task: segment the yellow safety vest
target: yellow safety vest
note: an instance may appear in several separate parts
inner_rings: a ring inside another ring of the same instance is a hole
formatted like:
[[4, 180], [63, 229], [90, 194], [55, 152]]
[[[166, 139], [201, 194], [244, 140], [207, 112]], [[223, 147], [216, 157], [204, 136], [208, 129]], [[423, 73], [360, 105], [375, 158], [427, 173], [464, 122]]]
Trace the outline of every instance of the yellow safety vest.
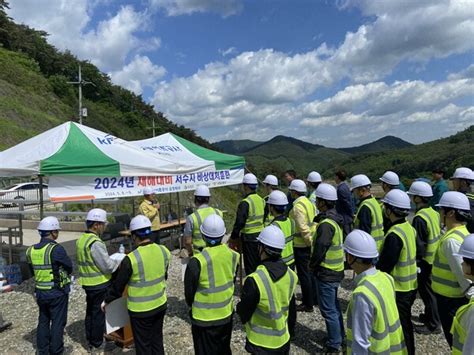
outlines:
[[383, 218], [382, 209], [380, 205], [374, 197], [370, 197], [362, 201], [357, 211], [354, 221], [354, 227], [358, 229], [359, 227], [360, 221], [358, 217], [359, 212], [363, 206], [367, 206], [370, 210], [372, 219], [371, 224], [371, 231], [370, 233], [376, 242], [379, 253], [381, 252], [383, 244], [384, 239]]
[[419, 210], [415, 215], [423, 219], [427, 225], [428, 233], [428, 237], [426, 253], [425, 257], [422, 259], [431, 265], [433, 264], [434, 256], [437, 249], [441, 233], [440, 216], [438, 212], [431, 207], [427, 207]]
[[198, 254], [205, 246], [206, 248], [206, 243], [203, 239], [201, 234], [200, 227], [205, 219], [208, 215], [216, 214], [222, 217], [223, 215], [221, 211], [215, 208], [211, 207], [206, 207], [204, 208], [198, 208], [195, 212], [190, 215], [193, 221], [192, 239], [193, 247], [193, 254]]
[[99, 243], [104, 243], [95, 233], [85, 233], [76, 241], [77, 259], [77, 267], [78, 265], [80, 279], [79, 280], [80, 285], [85, 286], [97, 286], [108, 282], [111, 278], [111, 274], [105, 274], [98, 268], [93, 259], [91, 253], [91, 246], [94, 242]]
[[35, 284], [35, 288], [39, 290], [46, 291], [55, 288], [64, 288], [64, 286], [70, 283], [70, 279], [66, 272], [60, 269], [58, 274], [59, 279], [55, 279], [53, 272], [52, 261], [51, 257], [53, 249], [58, 245], [51, 242], [38, 249], [36, 249], [33, 245], [28, 248], [26, 253], [28, 262], [31, 264], [34, 272]]
[[452, 323], [451, 332], [453, 336], [452, 355], [462, 355], [462, 353], [467, 334], [466, 329], [463, 328], [461, 324], [461, 318], [469, 311], [474, 312], [474, 298], [471, 298], [469, 303], [465, 305], [460, 307], [457, 311]]
[[405, 292], [417, 289], [417, 276], [416, 253], [416, 231], [406, 220], [404, 223], [393, 225], [386, 234], [393, 233], [399, 237], [403, 244], [403, 247], [400, 254], [398, 262], [390, 273], [395, 282], [395, 290], [401, 292]]
[[128, 283], [128, 287], [127, 308], [133, 312], [146, 312], [157, 308], [163, 305], [167, 302], [165, 277], [170, 259], [170, 251], [164, 246], [153, 243], [139, 247], [127, 255], [130, 260], [132, 268], [132, 274]]
[[433, 291], [445, 297], [458, 298], [464, 297], [464, 290], [462, 290], [456, 278], [449, 265], [448, 260], [443, 251], [443, 244], [449, 239], [456, 239], [461, 245], [465, 237], [469, 234], [469, 233], [465, 225], [453, 228], [445, 233], [440, 239], [436, 254], [434, 259], [432, 271], [432, 287]]
[[[316, 213], [316, 209], [314, 204], [305, 196], [301, 196], [294, 201], [294, 202], [292, 211], [290, 213], [293, 217], [295, 209], [302, 209], [305, 213], [306, 217], [306, 221], [305, 221], [308, 226], [310, 230], [311, 236], [313, 235], [316, 229], [316, 225], [313, 221]], [[296, 231], [293, 242], [295, 247], [307, 247], [307, 246], [301, 233], [300, 228], [296, 224]]]
[[284, 220], [272, 220], [271, 224], [276, 226], [281, 229], [285, 237], [285, 247], [281, 254], [281, 258], [287, 266], [292, 266], [294, 263], [294, 257], [293, 242], [295, 231], [295, 223], [291, 218], [287, 218]]
[[254, 273], [247, 276], [254, 279], [259, 291], [260, 297], [257, 307], [251, 318], [245, 325], [245, 329], [248, 341], [253, 344], [264, 348], [275, 349], [279, 348], [286, 344], [290, 338], [287, 321], [290, 301], [293, 297], [298, 279], [295, 272], [288, 268], [287, 273], [276, 282], [274, 282], [266, 269], [263, 265], [259, 265]]
[[252, 193], [242, 200], [247, 202], [249, 206], [249, 210], [247, 219], [244, 228], [242, 229], [242, 233], [247, 234], [251, 234], [258, 233], [262, 231], [264, 227], [264, 220], [263, 222], [265, 202], [257, 193]]
[[[344, 253], [342, 245], [343, 243], [343, 233], [341, 228], [336, 222], [329, 218], [325, 218], [320, 222], [318, 226], [324, 223], [330, 224], [335, 230], [331, 244], [331, 245], [326, 254], [324, 261], [319, 265], [325, 268], [335, 271], [344, 271]], [[314, 236], [317, 237], [317, 232]]]
[[204, 321], [212, 321], [224, 319], [230, 316], [233, 312], [234, 279], [239, 261], [239, 254], [231, 249], [226, 245], [219, 245], [217, 246], [204, 248], [201, 253], [194, 256], [200, 264], [200, 272], [198, 289], [195, 294], [192, 306], [192, 317], [197, 320]]
[[369, 339], [370, 345], [368, 350], [369, 354], [407, 354], [407, 351], [401, 326], [395, 297], [394, 280], [387, 274], [377, 270], [375, 274], [371, 275], [367, 275], [359, 281], [354, 291], [348, 306], [347, 315], [347, 354], [352, 354], [353, 333], [352, 332], [353, 317], [352, 313], [354, 300], [357, 295], [362, 294], [372, 304], [375, 309], [374, 315], [375, 317], [372, 321], [372, 331]]

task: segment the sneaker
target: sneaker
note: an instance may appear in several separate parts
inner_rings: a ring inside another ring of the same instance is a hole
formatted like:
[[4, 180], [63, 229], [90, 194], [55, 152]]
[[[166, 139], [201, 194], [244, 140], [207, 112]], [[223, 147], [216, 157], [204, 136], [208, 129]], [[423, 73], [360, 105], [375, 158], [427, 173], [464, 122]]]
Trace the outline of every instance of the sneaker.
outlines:
[[313, 312], [313, 307], [311, 306], [307, 306], [303, 304], [300, 304], [296, 306], [296, 311], [299, 312]]
[[324, 347], [321, 351], [322, 354], [340, 354], [342, 352], [341, 348], [335, 348], [328, 346], [324, 346]]
[[414, 329], [417, 334], [427, 335], [436, 334], [440, 334], [442, 331], [440, 327], [439, 327], [432, 329], [428, 328], [426, 325], [422, 325], [418, 326], [416, 325], [415, 324]]
[[89, 353], [92, 354], [104, 354], [110, 352], [114, 350], [116, 346], [114, 342], [112, 341], [104, 341], [99, 347], [95, 347], [91, 345], [89, 345]]

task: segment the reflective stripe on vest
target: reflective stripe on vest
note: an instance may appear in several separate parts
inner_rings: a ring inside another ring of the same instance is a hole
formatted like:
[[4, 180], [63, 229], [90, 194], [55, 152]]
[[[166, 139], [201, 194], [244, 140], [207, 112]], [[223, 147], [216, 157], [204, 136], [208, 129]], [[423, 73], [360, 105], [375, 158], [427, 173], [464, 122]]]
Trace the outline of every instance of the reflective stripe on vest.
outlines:
[[239, 254], [224, 245], [217, 246], [204, 248], [201, 253], [195, 256], [200, 265], [201, 269], [198, 288], [195, 294], [192, 306], [192, 317], [197, 320], [202, 321], [212, 321], [224, 319], [228, 317], [233, 313], [234, 277], [238, 266]]
[[[316, 229], [316, 225], [313, 221], [316, 213], [315, 207], [308, 198], [302, 196], [297, 199], [294, 203], [292, 211], [295, 207], [300, 206], [304, 209], [306, 216], [306, 221], [305, 221], [308, 226], [312, 237]], [[296, 232], [294, 236], [294, 247], [307, 247], [303, 237], [297, 225], [296, 227]]]
[[287, 217], [284, 221], [278, 220], [274, 220], [270, 223], [276, 226], [281, 229], [285, 237], [285, 247], [281, 254], [281, 258], [288, 267], [294, 264], [294, 256], [293, 243], [295, 231], [295, 224], [293, 220]]
[[245, 225], [243, 229], [242, 228], [242, 233], [246, 234], [250, 234], [259, 233], [264, 227], [264, 220], [263, 222], [264, 214], [265, 201], [258, 195], [256, 193], [252, 193], [246, 197], [243, 201], [247, 202], [249, 206], [249, 210]]
[[111, 274], [103, 274], [94, 261], [91, 254], [91, 247], [93, 243], [104, 243], [98, 236], [93, 233], [85, 233], [76, 241], [77, 259], [77, 263], [79, 270], [79, 277], [80, 275], [79, 283], [83, 286], [94, 286], [103, 284], [107, 282], [111, 279]]
[[271, 349], [276, 349], [281, 347], [289, 341], [289, 336], [287, 320], [288, 316], [289, 303], [295, 291], [297, 280], [296, 274], [292, 270], [288, 268], [286, 274], [277, 281], [273, 282], [265, 267], [261, 264], [255, 272], [248, 276], [253, 278], [258, 288], [260, 295], [260, 299], [256, 309], [251, 318], [245, 325], [245, 329], [248, 341], [255, 345]]
[[352, 331], [353, 317], [352, 311], [355, 297], [363, 297], [368, 303], [372, 304], [375, 310], [374, 315], [375, 319], [372, 320], [372, 330], [369, 340], [370, 344], [368, 354], [406, 354], [406, 346], [404, 340], [397, 307], [396, 305], [394, 283], [390, 276], [378, 270], [375, 274], [366, 276], [359, 282], [354, 291], [348, 307], [347, 316], [347, 354], [351, 354], [353, 337]]
[[344, 252], [342, 247], [343, 241], [343, 234], [342, 230], [338, 224], [333, 220], [329, 218], [325, 218], [318, 224], [320, 225], [324, 223], [330, 224], [334, 229], [334, 234], [331, 243], [331, 245], [326, 253], [324, 261], [320, 265], [325, 268], [335, 271], [344, 271]]
[[49, 290], [53, 289], [55, 285], [52, 265], [51, 254], [53, 249], [58, 244], [50, 243], [46, 244], [39, 249], [35, 249], [34, 246], [29, 247], [27, 251], [27, 257], [29, 262], [32, 266], [34, 271], [35, 285], [36, 289], [43, 290]]
[[142, 246], [140, 246], [131, 253], [127, 255], [130, 261], [132, 268], [132, 274], [128, 283], [128, 288], [127, 307], [130, 311], [137, 312], [145, 312], [156, 309], [166, 303], [167, 299], [166, 294], [166, 286], [165, 279], [166, 271], [169, 265], [170, 253], [164, 246], [152, 243]]
[[193, 221], [192, 240], [193, 254], [197, 254], [207, 245], [202, 237], [200, 230], [200, 227], [205, 219], [208, 215], [216, 214], [222, 217], [222, 212], [216, 208], [210, 207], [198, 208], [194, 213], [190, 215]]
[[403, 245], [398, 262], [390, 273], [395, 281], [395, 291], [408, 292], [417, 288], [417, 269], [415, 253], [416, 255], [416, 231], [407, 221], [406, 222], [392, 226], [386, 234], [394, 233], [399, 237]]
[[456, 278], [449, 265], [448, 260], [443, 250], [443, 246], [446, 241], [453, 238], [461, 244], [465, 238], [469, 233], [465, 225], [451, 229], [446, 234], [441, 237], [436, 254], [434, 259], [432, 271], [432, 285], [433, 291], [443, 296], [453, 298], [459, 298], [464, 297], [464, 290], [462, 290]]
[[428, 232], [428, 236], [426, 252], [423, 258], [426, 262], [432, 265], [433, 263], [435, 253], [437, 249], [440, 237], [441, 232], [440, 219], [439, 213], [429, 206], [428, 208], [424, 208], [418, 211], [415, 216], [418, 216], [424, 220], [427, 225]]
[[382, 248], [384, 239], [383, 218], [382, 211], [381, 207], [375, 198], [376, 197], [371, 197], [362, 201], [357, 211], [354, 221], [355, 228], [359, 228], [359, 223], [358, 214], [363, 206], [367, 206], [371, 213], [371, 231], [370, 233], [376, 242], [379, 253], [380, 253]]
[[466, 330], [461, 323], [461, 319], [469, 312], [474, 312], [474, 298], [471, 298], [469, 303], [465, 305], [460, 307], [457, 311], [455, 316], [453, 320], [452, 326], [450, 331], [453, 336], [452, 355], [462, 355], [463, 349], [467, 334]]

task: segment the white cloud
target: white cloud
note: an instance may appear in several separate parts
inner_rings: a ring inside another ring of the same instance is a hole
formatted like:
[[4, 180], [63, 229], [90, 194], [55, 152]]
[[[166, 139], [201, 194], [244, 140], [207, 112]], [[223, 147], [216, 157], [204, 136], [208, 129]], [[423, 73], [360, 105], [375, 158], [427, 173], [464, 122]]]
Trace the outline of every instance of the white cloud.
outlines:
[[220, 49], [217, 51], [224, 57], [235, 54], [237, 51], [235, 47], [230, 47], [224, 50]]
[[464, 69], [457, 73], [453, 73], [448, 76], [448, 79], [453, 80], [465, 78], [470, 78], [474, 79], [474, 64], [471, 64], [470, 66]]
[[242, 5], [241, 0], [149, 0], [152, 7], [163, 9], [165, 10], [168, 16], [188, 15], [194, 13], [214, 12], [226, 17], [239, 13], [242, 9]]
[[152, 87], [165, 75], [166, 71], [164, 67], [160, 66], [154, 65], [147, 56], [136, 55], [133, 60], [121, 69], [121, 70], [110, 73], [111, 78], [114, 83], [122, 86], [130, 90], [139, 95], [142, 93], [145, 86]]

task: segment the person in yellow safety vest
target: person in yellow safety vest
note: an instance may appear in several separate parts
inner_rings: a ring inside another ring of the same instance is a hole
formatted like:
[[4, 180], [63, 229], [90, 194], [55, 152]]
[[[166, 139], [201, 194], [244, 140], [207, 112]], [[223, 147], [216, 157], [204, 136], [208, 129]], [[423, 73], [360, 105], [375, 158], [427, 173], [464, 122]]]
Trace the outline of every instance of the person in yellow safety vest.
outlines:
[[258, 181], [255, 175], [248, 173], [244, 175], [242, 186], [245, 196], [243, 200], [239, 203], [236, 214], [236, 218], [232, 232], [229, 241], [229, 246], [235, 250], [243, 253], [245, 273], [247, 275], [251, 274], [257, 267], [260, 261], [258, 251], [257, 237], [264, 227], [264, 213], [265, 201], [257, 194], [256, 190], [258, 185]]
[[67, 321], [68, 301], [70, 290], [70, 275], [73, 269], [71, 261], [62, 245], [56, 243], [56, 241], [59, 236], [60, 224], [56, 217], [46, 217], [40, 221], [37, 228], [41, 238], [40, 242], [28, 248], [26, 253], [27, 259], [33, 271], [35, 282], [35, 295], [39, 310], [38, 323], [36, 335], [36, 345], [38, 354], [62, 354], [64, 351], [64, 344], [63, 339], [64, 331]]
[[86, 224], [87, 230], [76, 242], [76, 249], [77, 263], [79, 274], [79, 282], [86, 293], [86, 308], [85, 323], [86, 339], [91, 351], [96, 350], [100, 351], [106, 346], [103, 342], [103, 336], [105, 329], [105, 316], [101, 309], [101, 305], [104, 300], [107, 288], [110, 283], [113, 272], [117, 269], [119, 262], [110, 258], [105, 244], [100, 238], [106, 228], [107, 220], [107, 213], [103, 209], [95, 208], [88, 212], [86, 219]]
[[389, 218], [391, 225], [385, 237], [383, 246], [377, 266], [378, 269], [391, 275], [395, 282], [396, 302], [404, 335], [406, 345], [409, 355], [415, 354], [414, 328], [411, 319], [411, 308], [416, 298], [417, 286], [417, 274], [416, 255], [417, 251], [416, 244], [416, 231], [406, 219], [409, 214], [411, 206], [410, 199], [406, 192], [396, 189], [388, 192], [382, 200], [384, 204], [384, 213]]
[[187, 217], [183, 235], [184, 237], [184, 243], [190, 257], [199, 253], [206, 247], [206, 243], [201, 234], [200, 228], [205, 218], [212, 214], [217, 214], [222, 217], [222, 213], [219, 209], [208, 206], [211, 195], [209, 188], [204, 185], [198, 185], [194, 193], [194, 200], [196, 207], [196, 211]]
[[453, 183], [454, 190], [460, 192], [464, 194], [468, 197], [470, 203], [471, 217], [467, 222], [466, 227], [470, 233], [474, 233], [474, 195], [471, 191], [471, 186], [474, 181], [474, 172], [469, 168], [461, 167], [456, 169], [453, 175], [450, 179]]
[[453, 344], [453, 339], [450, 332], [454, 316], [458, 308], [466, 304], [470, 298], [474, 295], [474, 289], [470, 280], [465, 279], [462, 267], [462, 258], [454, 255], [459, 252], [460, 247], [466, 237], [469, 233], [466, 227], [466, 222], [470, 217], [470, 208], [468, 199], [463, 193], [452, 191], [448, 191], [443, 194], [439, 202], [436, 206], [440, 207], [440, 217], [442, 224], [446, 227], [446, 232], [441, 236], [434, 260], [432, 272], [432, 287], [437, 300], [438, 312], [445, 337], [451, 348]]
[[281, 259], [281, 253], [285, 246], [285, 238], [282, 231], [278, 227], [270, 225], [261, 232], [258, 238], [258, 246], [261, 263], [253, 274], [248, 275], [244, 282], [241, 299], [237, 307], [237, 312], [245, 329], [246, 335], [245, 351], [254, 354], [290, 354], [290, 338], [293, 337], [296, 320], [295, 299], [295, 291], [298, 280], [296, 273], [289, 268]]
[[[265, 203], [267, 202], [270, 194], [274, 191], [278, 191], [278, 180], [276, 176], [271, 174], [266, 176], [263, 182], [265, 189], [265, 193], [267, 194], [264, 198]], [[264, 220], [265, 226], [269, 225], [272, 218], [272, 217], [269, 211], [268, 205], [266, 203], [264, 210]]]
[[143, 190], [144, 199], [141, 203], [139, 207], [139, 213], [147, 217], [151, 221], [152, 225], [152, 236], [149, 238], [154, 242], [158, 244], [160, 243], [159, 233], [160, 227], [160, 203], [156, 199], [153, 189], [149, 187], [145, 187]]
[[379, 254], [377, 246], [372, 236], [364, 231], [355, 229], [347, 235], [343, 246], [347, 262], [357, 275], [354, 281], [355, 287], [348, 305], [347, 314], [347, 354], [398, 354], [403, 355], [407, 353], [403, 332], [400, 324], [395, 293], [395, 283], [392, 277], [386, 273], [376, 269], [375, 265]]
[[[384, 192], [384, 196], [390, 191], [394, 189], [400, 189], [400, 180], [398, 174], [392, 171], [386, 171], [379, 179], [382, 183], [381, 185]], [[390, 227], [390, 221], [382, 212], [383, 219], [384, 233], [386, 233]], [[383, 203], [381, 203], [382, 211], [383, 209]]]
[[122, 296], [127, 286], [127, 306], [137, 355], [146, 354], [164, 354], [163, 337], [163, 324], [167, 306], [166, 284], [167, 272], [171, 256], [170, 252], [165, 246], [154, 243], [150, 240], [152, 223], [146, 216], [138, 215], [130, 221], [130, 230], [136, 248], [124, 257], [111, 285], [107, 288], [107, 294], [101, 308], [105, 314], [108, 304]]
[[327, 338], [323, 353], [338, 353], [342, 350], [341, 347], [344, 336], [344, 329], [342, 313], [337, 295], [340, 284], [344, 277], [344, 254], [342, 246], [343, 242], [343, 234], [342, 227], [343, 219], [336, 211], [335, 206], [337, 199], [337, 190], [332, 186], [325, 183], [321, 183], [316, 190], [316, 206], [320, 213], [317, 217], [318, 224], [317, 229], [313, 237], [312, 251], [309, 266], [315, 280], [317, 300], [321, 314], [325, 320], [327, 333]]
[[430, 206], [429, 202], [433, 194], [431, 187], [428, 183], [421, 181], [414, 181], [410, 187], [408, 193], [411, 197], [411, 201], [416, 205], [416, 212], [411, 225], [415, 228], [417, 237], [417, 264], [419, 271], [417, 276], [418, 286], [418, 291], [422, 299], [425, 306], [424, 313], [420, 315], [421, 326], [415, 326], [415, 331], [420, 334], [437, 334], [441, 332], [441, 324], [436, 303], [436, 299], [431, 286], [431, 274], [434, 257], [438, 245], [441, 232], [439, 213]]
[[[451, 330], [453, 338], [452, 354], [458, 355], [466, 355], [471, 354], [474, 349], [474, 297], [471, 297], [469, 303], [459, 308], [456, 313]], [[474, 234], [470, 234], [465, 239], [458, 252], [455, 256], [463, 258], [462, 266], [465, 277], [474, 282]]]
[[362, 230], [372, 235], [377, 244], [379, 252], [381, 251], [384, 239], [384, 232], [382, 208], [375, 198], [371, 193], [371, 182], [367, 176], [362, 174], [352, 176], [350, 186], [351, 190], [359, 202], [354, 220], [354, 228]]
[[268, 197], [267, 204], [272, 218], [269, 225], [274, 225], [281, 229], [285, 237], [285, 247], [282, 252], [281, 257], [284, 262], [294, 271], [294, 261], [293, 240], [295, 232], [295, 222], [286, 216], [285, 212], [288, 204], [288, 200], [286, 194], [281, 191], [273, 191]]
[[221, 244], [226, 231], [223, 219], [218, 215], [212, 214], [205, 219], [200, 227], [203, 238], [207, 246], [198, 254], [191, 258], [187, 266], [184, 279], [185, 298], [187, 305], [191, 307], [190, 314], [195, 355], [203, 355], [232, 354], [230, 346], [232, 330], [234, 284], [239, 258], [239, 254], [231, 249], [225, 244]]
[[293, 207], [290, 212], [290, 218], [295, 221], [296, 231], [293, 241], [295, 263], [298, 276], [300, 283], [302, 295], [302, 303], [297, 306], [297, 311], [312, 312], [315, 304], [315, 283], [311, 275], [309, 268], [309, 262], [311, 254], [312, 237], [316, 228], [313, 221], [315, 217], [316, 207], [306, 196], [307, 189], [305, 183], [299, 179], [295, 179], [290, 183], [289, 190], [294, 200]]
[[[316, 190], [319, 185], [322, 181], [321, 175], [317, 172], [315, 171], [311, 171], [308, 175], [306, 180], [308, 185], [311, 187], [311, 191], [308, 197], [311, 202], [316, 205]], [[315, 213], [318, 214], [318, 212]]]

